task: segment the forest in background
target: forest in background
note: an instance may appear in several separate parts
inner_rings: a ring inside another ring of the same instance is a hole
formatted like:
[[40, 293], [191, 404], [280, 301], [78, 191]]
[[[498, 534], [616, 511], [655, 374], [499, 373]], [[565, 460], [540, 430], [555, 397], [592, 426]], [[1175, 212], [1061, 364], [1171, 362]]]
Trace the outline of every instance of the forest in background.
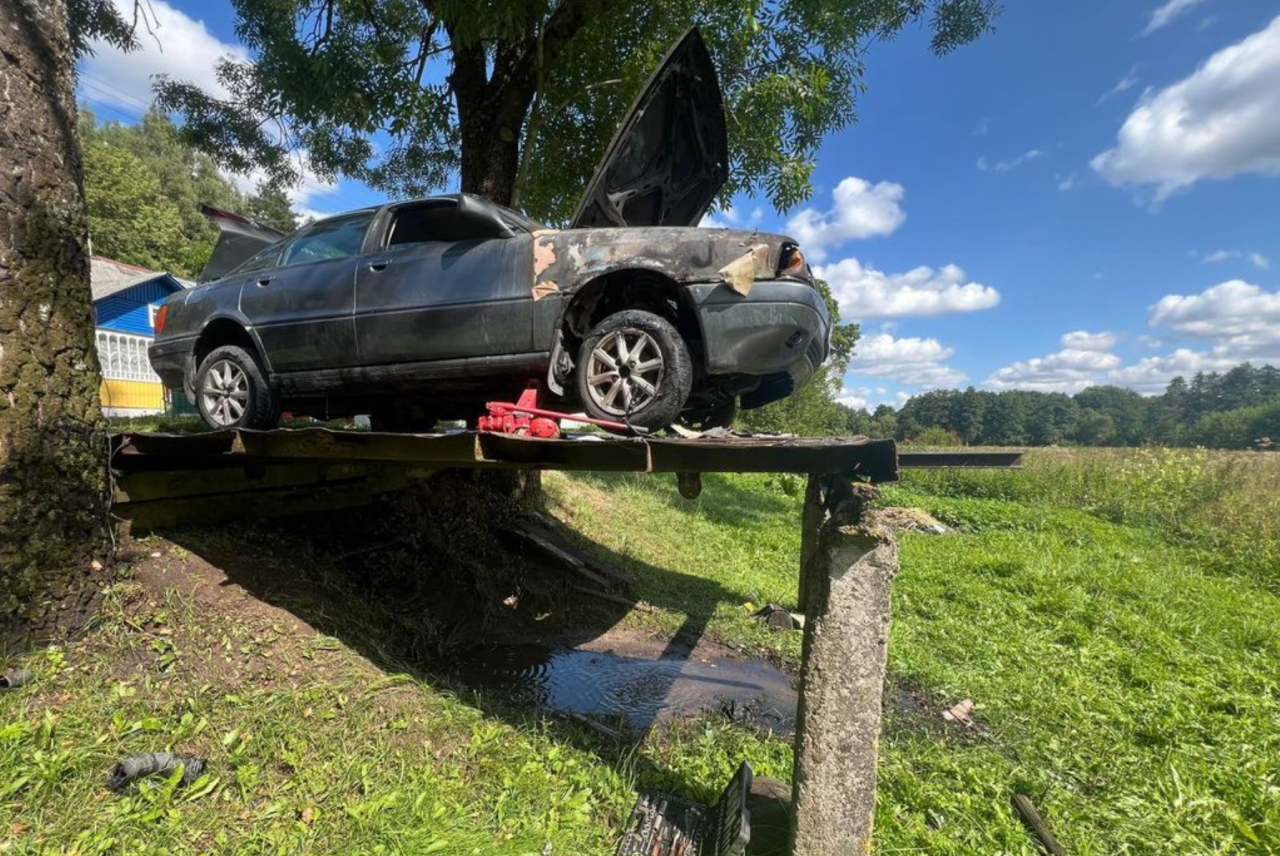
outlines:
[[253, 193], [244, 193], [220, 171], [214, 160], [182, 142], [170, 117], [153, 108], [135, 125], [112, 121], [100, 122], [90, 110], [80, 109], [78, 130], [84, 158], [85, 189], [93, 254], [192, 279], [201, 271], [217, 238], [217, 231], [200, 212], [201, 203], [230, 210], [290, 233], [300, 223], [282, 187], [263, 184]]
[[1072, 395], [1031, 391], [934, 390], [909, 399], [898, 411], [883, 405], [874, 412], [848, 411], [849, 431], [940, 445], [1044, 446], [1049, 445], [1110, 446], [1130, 447], [1152, 445], [1238, 449], [1273, 449], [1280, 438], [1280, 369], [1274, 366], [1245, 363], [1224, 372], [1197, 373], [1189, 379], [1175, 377], [1161, 395], [1147, 396], [1117, 386], [1094, 386]]

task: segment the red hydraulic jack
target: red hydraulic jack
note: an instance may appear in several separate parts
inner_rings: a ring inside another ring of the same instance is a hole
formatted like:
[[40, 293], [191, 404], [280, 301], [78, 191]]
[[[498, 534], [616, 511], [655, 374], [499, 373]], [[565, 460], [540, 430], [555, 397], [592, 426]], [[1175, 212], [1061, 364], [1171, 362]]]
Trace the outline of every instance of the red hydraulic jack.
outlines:
[[647, 431], [619, 422], [592, 418], [537, 407], [538, 385], [532, 382], [522, 393], [517, 402], [486, 402], [486, 408], [489, 414], [478, 418], [478, 430], [548, 439], [561, 437], [560, 421], [566, 419], [593, 424], [614, 432], [642, 434]]

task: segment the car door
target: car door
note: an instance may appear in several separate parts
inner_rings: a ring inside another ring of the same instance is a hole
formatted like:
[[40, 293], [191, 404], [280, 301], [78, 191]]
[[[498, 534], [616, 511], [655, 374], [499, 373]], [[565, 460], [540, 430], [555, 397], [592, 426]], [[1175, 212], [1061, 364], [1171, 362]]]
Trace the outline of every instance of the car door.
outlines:
[[532, 238], [528, 233], [485, 220], [497, 210], [470, 197], [451, 197], [398, 206], [389, 211], [380, 238], [360, 262], [356, 274], [356, 335], [362, 364], [375, 365], [522, 354], [532, 351]]
[[353, 317], [355, 271], [363, 241], [374, 212], [366, 211], [319, 221], [303, 229], [285, 243], [276, 267], [249, 273], [241, 288], [241, 310], [255, 327], [273, 371], [287, 372], [337, 368], [357, 364]]

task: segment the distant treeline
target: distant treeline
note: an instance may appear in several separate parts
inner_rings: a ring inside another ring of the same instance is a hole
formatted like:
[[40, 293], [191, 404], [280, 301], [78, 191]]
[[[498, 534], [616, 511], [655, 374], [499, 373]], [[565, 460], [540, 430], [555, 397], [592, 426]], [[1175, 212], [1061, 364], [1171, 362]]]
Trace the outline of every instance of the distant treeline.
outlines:
[[1241, 449], [1268, 447], [1270, 440], [1280, 444], [1280, 368], [1245, 363], [1224, 373], [1198, 373], [1189, 380], [1176, 377], [1159, 396], [1143, 396], [1131, 390], [1113, 386], [1093, 386], [1073, 395], [1027, 391], [937, 390], [912, 398], [897, 412], [884, 405], [871, 414], [864, 411], [849, 411], [850, 431], [937, 443], [962, 443], [968, 445], [1030, 445], [1073, 444], [1088, 446], [1135, 446], [1147, 444]]

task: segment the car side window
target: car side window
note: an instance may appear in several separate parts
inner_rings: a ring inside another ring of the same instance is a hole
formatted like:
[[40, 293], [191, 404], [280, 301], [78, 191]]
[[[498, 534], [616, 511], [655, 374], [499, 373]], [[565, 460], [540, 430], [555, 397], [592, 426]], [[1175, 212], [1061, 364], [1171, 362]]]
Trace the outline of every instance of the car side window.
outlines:
[[473, 208], [460, 207], [455, 200], [437, 199], [425, 202], [400, 206], [392, 210], [391, 221], [386, 232], [384, 246], [391, 247], [432, 242], [454, 243], [487, 240], [510, 235], [510, 226], [497, 214], [492, 213], [492, 209], [478, 211]]
[[355, 216], [339, 217], [321, 221], [301, 231], [288, 245], [280, 266], [285, 267], [353, 256], [359, 254], [367, 227], [372, 217], [372, 213], [363, 213]]
[[448, 200], [417, 205], [402, 206], [394, 210], [385, 243], [389, 247], [438, 241], [459, 240], [454, 236], [457, 231], [453, 222], [457, 206]]

